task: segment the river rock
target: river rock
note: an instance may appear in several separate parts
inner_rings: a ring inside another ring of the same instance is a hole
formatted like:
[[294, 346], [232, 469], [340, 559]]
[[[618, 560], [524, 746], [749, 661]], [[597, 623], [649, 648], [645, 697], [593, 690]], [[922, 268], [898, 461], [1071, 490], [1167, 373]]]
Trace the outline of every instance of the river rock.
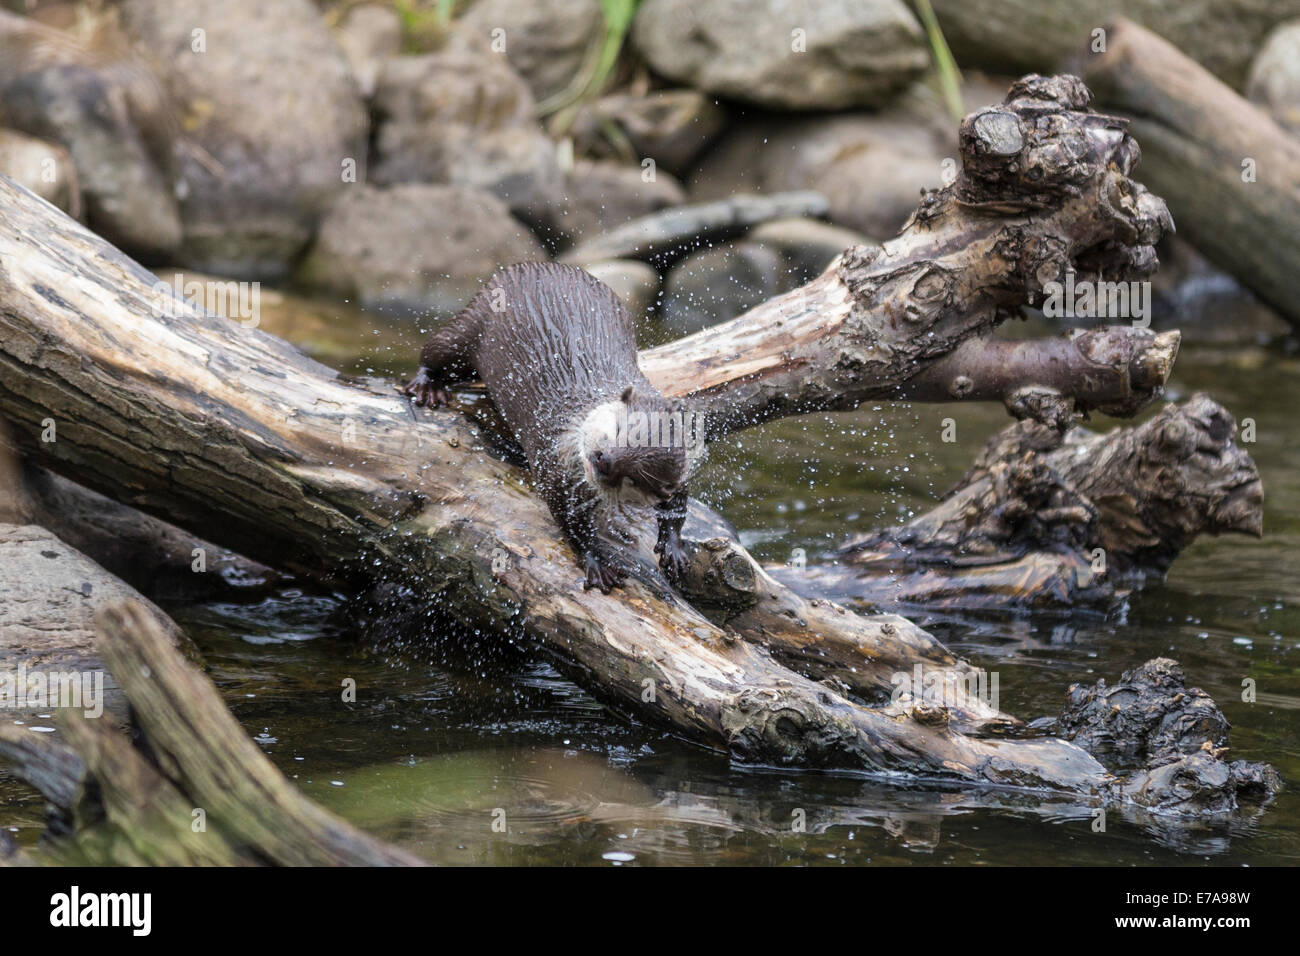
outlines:
[[83, 48], [71, 35], [0, 10], [0, 124], [64, 147], [72, 158], [89, 225], [110, 241], [138, 257], [150, 261], [171, 256], [181, 245], [181, 221], [175, 194], [173, 166], [173, 122], [162, 92], [149, 70], [126, 50], [107, 60]]
[[547, 225], [563, 193], [563, 177], [552, 141], [542, 133], [534, 118], [535, 104], [527, 85], [501, 56], [456, 42], [435, 53], [398, 57], [385, 62], [375, 93], [375, 154], [370, 180], [379, 184], [414, 182], [450, 184], [487, 190], [503, 200], [511, 211], [531, 224]]
[[599, 44], [604, 30], [604, 17], [598, 0], [477, 0], [457, 22], [457, 30], [469, 33], [488, 44], [498, 37], [504, 44], [504, 53], [510, 64], [525, 79], [536, 99], [541, 100], [565, 90], [583, 69], [594, 44]]
[[[175, 644], [192, 652], [192, 646], [173, 622], [162, 611], [129, 586], [43, 528], [34, 525], [0, 524], [0, 675], [17, 675], [24, 666], [29, 677], [34, 673], [71, 672], [90, 674], [92, 690], [102, 678], [104, 714], [120, 725], [126, 718], [126, 702], [115, 679], [106, 669], [95, 647], [94, 615], [104, 605], [128, 598], [141, 602]], [[9, 700], [0, 709], [6, 720], [19, 719], [50, 728], [53, 722], [40, 716], [53, 714], [52, 706], [12, 707]]]
[[1095, 42], [1093, 32], [1122, 15], [1159, 34], [1233, 87], [1241, 90], [1252, 61], [1273, 26], [1300, 16], [1300, 0], [1059, 0], [931, 0], [938, 22], [958, 62], [1005, 73], [1057, 72], [1068, 58], [1087, 52]]
[[666, 275], [659, 315], [663, 327], [677, 336], [686, 335], [734, 317], [789, 287], [789, 271], [782, 255], [774, 249], [748, 240], [739, 240], [695, 252], [676, 263]]
[[587, 272], [612, 289], [635, 319], [641, 319], [655, 304], [661, 285], [659, 273], [646, 263], [627, 259], [596, 262], [583, 267]]
[[224, 275], [251, 278], [281, 277], [310, 238], [321, 214], [345, 186], [350, 166], [361, 179], [365, 168], [367, 114], [347, 61], [310, 0], [123, 0], [120, 6], [123, 27], [153, 65], [178, 108], [190, 147], [182, 151], [183, 264]]
[[860, 233], [831, 224], [808, 218], [789, 218], [765, 223], [752, 229], [745, 237], [748, 241], [772, 250], [779, 254], [785, 262], [791, 282], [802, 284], [823, 272], [833, 259], [846, 249], [856, 245], [875, 245], [874, 241]]
[[717, 147], [705, 155], [688, 186], [693, 200], [715, 199], [738, 192], [768, 193], [814, 188], [827, 198], [831, 221], [882, 240], [895, 234], [918, 204], [922, 188], [936, 188], [944, 184], [945, 158], [952, 159], [947, 168], [955, 174], [959, 160], [952, 122], [929, 122], [910, 107], [875, 114], [855, 113], [829, 117], [807, 117], [794, 120], [759, 120], [731, 130]]
[[571, 243], [588, 240], [635, 219], [668, 207], [680, 205], [686, 201], [686, 194], [680, 183], [669, 174], [658, 170], [648, 182], [642, 168], [613, 162], [579, 160], [566, 178], [565, 194], [561, 203], [557, 206], [553, 220], [554, 227]]
[[81, 199], [70, 155], [62, 146], [6, 129], [0, 129], [0, 173], [15, 181], [43, 199], [75, 217], [81, 214]]
[[425, 184], [403, 184], [382, 188], [355, 183], [328, 212], [297, 277], [308, 288], [355, 299], [367, 308], [406, 313], [454, 312], [462, 308], [496, 268], [514, 262], [543, 260], [547, 256], [534, 234], [510, 216], [506, 206], [487, 192], [456, 186]]
[[726, 111], [713, 98], [693, 89], [669, 89], [640, 94], [612, 94], [582, 107], [576, 116], [571, 131], [577, 148], [587, 156], [619, 156], [619, 151], [606, 132], [611, 125], [617, 128], [638, 159], [651, 158], [659, 168], [677, 174], [686, 172], [700, 152], [720, 133], [727, 121]]
[[1247, 86], [1247, 97], [1269, 112], [1279, 124], [1296, 134], [1300, 134], [1300, 19], [1278, 27], [1270, 36], [1252, 65]]
[[758, 6], [750, 0], [646, 0], [638, 11], [632, 31], [633, 44], [655, 71], [677, 82], [726, 97], [779, 109], [834, 109], [881, 106], [926, 71], [930, 58], [922, 30], [902, 0], [767, 0]]
[[393, 7], [369, 3], [351, 8], [333, 33], [347, 59], [362, 96], [369, 100], [373, 95], [380, 70], [387, 60], [400, 54], [402, 47], [402, 24], [400, 16]]
[[759, 223], [781, 218], [823, 216], [827, 210], [826, 198], [814, 191], [799, 191], [766, 196], [735, 194], [722, 199], [666, 209], [639, 218], [568, 250], [561, 257], [562, 261], [579, 265], [611, 259], [634, 258], [666, 263], [700, 247], [704, 243], [729, 239], [740, 235]]

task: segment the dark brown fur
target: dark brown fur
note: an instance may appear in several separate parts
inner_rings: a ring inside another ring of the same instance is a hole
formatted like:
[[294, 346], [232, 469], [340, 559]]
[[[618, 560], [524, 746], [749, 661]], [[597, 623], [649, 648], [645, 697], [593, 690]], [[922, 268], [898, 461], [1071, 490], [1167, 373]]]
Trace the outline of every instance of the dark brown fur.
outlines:
[[420, 405], [446, 403], [448, 386], [480, 378], [529, 460], [537, 488], [577, 551], [586, 571], [586, 585], [607, 591], [625, 578], [629, 564], [599, 534], [608, 515], [603, 513], [627, 484], [658, 504], [660, 565], [672, 580], [678, 579], [687, 561], [678, 536], [685, 516], [690, 462], [686, 447], [626, 447], [614, 441], [597, 441], [584, 463], [578, 452], [595, 431], [582, 429], [594, 410], [619, 402], [630, 411], [671, 413], [674, 409], [639, 370], [632, 320], [612, 290], [580, 269], [548, 263], [524, 263], [499, 270], [461, 313], [438, 328], [421, 351], [420, 370], [405, 391]]

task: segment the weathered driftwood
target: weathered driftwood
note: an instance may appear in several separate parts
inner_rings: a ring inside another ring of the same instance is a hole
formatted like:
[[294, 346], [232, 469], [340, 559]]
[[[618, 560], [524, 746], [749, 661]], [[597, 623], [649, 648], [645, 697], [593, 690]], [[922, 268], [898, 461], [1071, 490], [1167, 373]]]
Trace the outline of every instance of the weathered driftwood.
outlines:
[[[549, 652], [561, 668], [617, 709], [666, 724], [685, 736], [754, 762], [846, 767], [1094, 796], [1115, 792], [1113, 778], [1081, 748], [1053, 739], [982, 740], [961, 730], [1003, 720], [977, 705], [947, 707], [916, 699], [874, 708], [855, 700], [880, 695], [884, 670], [951, 659], [933, 638], [899, 618], [861, 618], [837, 607], [802, 601], [765, 576], [751, 617], [719, 627], [663, 584], [644, 540], [645, 571], [621, 593], [583, 592], [574, 559], [518, 470], [487, 453], [483, 437], [448, 410], [413, 418], [392, 387], [348, 382], [273, 337], [157, 296], [153, 277], [92, 234], [8, 184], [0, 183], [0, 406], [24, 449], [57, 472], [269, 564], [357, 586], [380, 578], [480, 633], [523, 633]], [[776, 329], [733, 323], [646, 356], [647, 371], [677, 394], [693, 393], [726, 430], [782, 414], [852, 405], [901, 387], [930, 361], [987, 329], [1070, 264], [1105, 263], [1112, 277], [1140, 272], [1153, 264], [1150, 247], [1167, 221], [1162, 204], [1125, 177], [1137, 150], [1113, 121], [1080, 111], [1086, 95], [1078, 81], [1032, 79], [1018, 84], [1007, 107], [978, 114], [963, 125], [965, 171], [952, 187], [927, 197], [908, 229], [882, 251], [852, 249], [805, 294], [805, 307]], [[782, 611], [803, 609], [826, 643], [873, 666], [809, 665], [808, 623]], [[691, 574], [700, 582], [722, 572], [712, 557], [731, 554], [739, 567], [752, 560], [732, 542], [717, 550], [697, 547]], [[1158, 393], [1148, 376], [1130, 377], [1119, 399]], [[1169, 345], [1134, 329], [1134, 339], [1171, 360]], [[1061, 402], [1084, 390], [1086, 376], [1052, 392]], [[57, 442], [40, 441], [48, 419], [57, 424]], [[803, 667], [812, 677], [776, 662], [768, 649]]]
[[181, 656], [149, 610], [131, 601], [106, 606], [98, 616], [98, 646], [104, 660], [128, 696], [137, 725], [133, 741], [105, 721], [89, 719], [76, 709], [59, 709], [58, 720], [65, 744], [41, 737], [18, 725], [0, 725], [0, 753], [70, 821], [75, 843], [63, 851], [78, 862], [161, 865], [421, 865], [419, 858], [369, 837], [307, 799], [269, 761], [226, 708], [213, 684]]
[[960, 63], [999, 74], [1061, 69], [1064, 60], [1084, 46], [1100, 41], [1114, 42], [1109, 31], [1099, 36], [1102, 26], [1121, 13], [1137, 21], [1160, 28], [1166, 37], [1233, 86], [1243, 85], [1252, 61], [1272, 27], [1300, 15], [1298, 0], [1179, 0], [1069, 0], [930, 0], [944, 35]]
[[1203, 394], [1180, 406], [1170, 405], [1140, 426], [1097, 435], [1079, 428], [1065, 433], [1037, 422], [1021, 421], [992, 438], [971, 469], [937, 506], [899, 527], [874, 531], [846, 544], [830, 564], [774, 571], [785, 583], [878, 606], [1073, 607], [1086, 602], [1109, 602], [1153, 576], [1159, 580], [1177, 554], [1201, 533], [1262, 534], [1262, 486], [1253, 461], [1235, 441], [1236, 425], [1227, 411]]
[[[275, 338], [187, 308], [178, 317], [158, 313], [152, 277], [85, 230], [7, 184], [0, 184], [6, 223], [24, 228], [0, 232], [0, 261], [6, 266], [0, 296], [0, 402], [19, 442], [47, 465], [80, 481], [268, 563], [335, 580], [361, 582], [382, 574], [472, 628], [493, 632], [525, 631], [553, 653], [562, 667], [615, 706], [669, 724], [690, 737], [757, 761], [870, 767], [982, 780], [1014, 772], [1071, 790], [1089, 790], [1100, 768], [1080, 750], [1051, 742], [984, 742], [869, 708], [779, 665], [763, 650], [715, 626], [658, 581], [648, 560], [646, 580], [614, 596], [581, 590], [571, 554], [517, 470], [481, 452], [480, 438], [456, 414], [432, 414], [416, 424], [394, 390], [375, 391], [346, 382]], [[846, 636], [870, 634], [906, 669], [922, 658], [882, 628], [910, 633], [913, 644], [941, 660], [952, 660], [936, 641], [901, 619], [861, 620]], [[802, 631], [799, 623], [777, 615], [771, 639]], [[58, 440], [41, 443], [42, 422], [54, 416]]]
[[[283, 576], [272, 569], [199, 538], [179, 528], [102, 495], [28, 462], [16, 478], [21, 484], [27, 504], [22, 520], [54, 532], [63, 542], [152, 598], [180, 596], [193, 599], [207, 595], [247, 594], [283, 581]], [[0, 455], [5, 443], [0, 438]]]
[[[978, 343], [1015, 308], [1042, 300], [1046, 284], [1064, 280], [1067, 271], [1104, 274], [1111, 281], [1139, 278], [1156, 267], [1153, 245], [1171, 225], [1164, 203], [1128, 177], [1140, 152], [1121, 121], [1086, 111], [1089, 91], [1074, 77], [1027, 77], [1014, 84], [1004, 104], [972, 114], [961, 125], [962, 170], [952, 185], [926, 194], [904, 230], [880, 247], [851, 247], [816, 280], [718, 326], [642, 354], [646, 375], [669, 394], [693, 396], [716, 436], [788, 414], [856, 408], [862, 401], [905, 396], [911, 380], [919, 397], [954, 400], [998, 394], [1021, 416], [1060, 417], [1059, 402], [1016, 400], [1024, 389], [1073, 401], [1078, 409], [1105, 408], [1130, 414], [1161, 391], [1173, 361], [1178, 338], [1130, 326], [1110, 329], [1101, 337], [1072, 345], [969, 345], [934, 371], [928, 366], [972, 340]], [[1027, 377], [1017, 384], [996, 381], [1007, 350]], [[1062, 352], [1068, 360], [1054, 363], [1046, 350]]]
[[1101, 103], [1131, 117], [1131, 130], [1142, 145], [1142, 177], [1167, 200], [1177, 215], [1179, 228], [1201, 252], [1238, 279], [1294, 325], [1300, 325], [1300, 284], [1295, 263], [1300, 262], [1300, 140], [1290, 135], [1270, 117], [1164, 39], [1132, 22], [1122, 19], [1109, 27], [1106, 52], [1083, 56], [1084, 75]]

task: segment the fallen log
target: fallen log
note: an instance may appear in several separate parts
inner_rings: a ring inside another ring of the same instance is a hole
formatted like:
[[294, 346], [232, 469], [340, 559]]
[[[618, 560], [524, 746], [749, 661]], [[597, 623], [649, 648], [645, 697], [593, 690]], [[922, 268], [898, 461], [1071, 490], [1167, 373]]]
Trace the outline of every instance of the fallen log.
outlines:
[[706, 243], [729, 239], [756, 225], [773, 220], [794, 217], [823, 217], [829, 209], [826, 197], [808, 190], [770, 195], [740, 195], [721, 200], [671, 208], [639, 218], [582, 243], [564, 253], [560, 261], [577, 265], [586, 265], [615, 259], [636, 258], [664, 263]]
[[[880, 714], [779, 665], [757, 647], [713, 625], [657, 580], [648, 561], [645, 579], [618, 596], [581, 591], [570, 553], [518, 471], [484, 453], [481, 437], [456, 415], [440, 412], [415, 423], [394, 391], [361, 387], [310, 361], [279, 340], [192, 309], [175, 316], [157, 314], [152, 277], [93, 235], [5, 183], [0, 185], [8, 225], [23, 221], [23, 230], [0, 232], [0, 261], [6, 265], [0, 305], [0, 401], [21, 446], [53, 469], [245, 554], [319, 578], [355, 584], [381, 574], [468, 628], [505, 633], [526, 631], [601, 698], [717, 748], [760, 762], [874, 767], [977, 779], [1007, 771], [988, 767], [992, 745], [1023, 756], [1025, 776], [1070, 789], [1089, 788], [1097, 767], [1082, 751], [1047, 741], [993, 744], [915, 725], [934, 744], [918, 763], [911, 723], [901, 713]], [[923, 631], [885, 620], [943, 658], [952, 658]], [[907, 646], [882, 631], [877, 642], [911, 664]], [[42, 421], [55, 414], [57, 440], [41, 443]], [[858, 632], [879, 631], [883, 623], [861, 621]]]
[[[1053, 738], [992, 740], [962, 732], [1008, 721], [985, 705], [912, 698], [866, 707], [849, 692], [867, 682], [879, 694], [885, 667], [875, 664], [868, 682], [834, 662], [806, 667], [817, 679], [780, 664], [767, 649], [806, 666], [806, 623], [779, 610], [802, 602], [768, 577], [756, 577], [774, 611], [718, 626], [664, 584], [643, 539], [644, 568], [621, 594], [584, 593], [571, 553], [518, 469], [489, 454], [488, 439], [450, 410], [413, 416], [389, 383], [350, 382], [256, 329], [236, 325], [158, 291], [155, 278], [92, 234], [5, 181], [0, 184], [0, 411], [12, 421], [19, 446], [48, 468], [255, 559], [354, 589], [383, 578], [398, 596], [471, 632], [526, 635], [611, 708], [667, 725], [682, 735], [755, 763], [837, 767], [1111, 799], [1116, 780], [1084, 750]], [[1137, 274], [1153, 266], [1152, 244], [1168, 221], [1160, 202], [1126, 178], [1137, 150], [1114, 121], [1082, 111], [1087, 92], [1071, 78], [1029, 78], [1015, 86], [1006, 106], [977, 114], [962, 125], [966, 168], [953, 186], [926, 197], [908, 230], [879, 251], [852, 249], [812, 287], [795, 319], [772, 328], [732, 323], [675, 345], [646, 355], [647, 371], [699, 401], [723, 432], [782, 414], [845, 406], [898, 389], [936, 358], [988, 330], [1067, 266], [1105, 262], [1113, 275]], [[826, 643], [902, 670], [952, 659], [933, 638], [899, 618], [861, 618], [842, 608], [805, 604]], [[1046, 388], [1062, 402], [1089, 403], [1088, 374]], [[1119, 398], [1132, 408], [1159, 392], [1159, 384], [1130, 376]], [[732, 542], [719, 552], [697, 547], [691, 573], [708, 582], [715, 552], [747, 556]], [[1168, 344], [1136, 328], [1140, 349], [1173, 360]]]
[[[97, 493], [30, 463], [16, 478], [21, 483], [28, 505], [22, 521], [48, 529], [69, 545], [154, 600], [166, 597], [245, 596], [283, 582], [285, 578], [274, 570]], [[0, 439], [0, 455], [5, 443]]]
[[1085, 43], [1111, 42], [1109, 31], [1101, 35], [1101, 27], [1120, 13], [1161, 32], [1164, 36], [1229, 84], [1242, 87], [1254, 58], [1274, 26], [1300, 16], [1300, 2], [1285, 0], [1263, 4], [1250, 0], [1185, 0], [1174, 7], [1166, 0], [937, 0], [931, 0], [939, 25], [959, 62], [998, 74], [1015, 74], [1030, 70], [1056, 70]]
[[1300, 326], [1300, 284], [1296, 277], [1296, 264], [1300, 259], [1300, 141], [1165, 39], [1123, 18], [1109, 27], [1106, 52], [1083, 56], [1083, 75], [1102, 104], [1131, 117], [1131, 130], [1142, 145], [1144, 179], [1168, 201], [1183, 232], [1202, 253], [1239, 280], [1292, 324]]

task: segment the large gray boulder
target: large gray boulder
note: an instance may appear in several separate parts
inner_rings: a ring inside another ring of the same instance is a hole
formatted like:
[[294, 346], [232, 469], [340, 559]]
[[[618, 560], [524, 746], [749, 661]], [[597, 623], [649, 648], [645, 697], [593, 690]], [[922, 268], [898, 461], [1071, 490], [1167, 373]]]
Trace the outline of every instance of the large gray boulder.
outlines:
[[546, 254], [534, 235], [510, 216], [504, 204], [486, 192], [463, 187], [426, 184], [405, 184], [382, 188], [358, 184], [351, 186], [322, 221], [316, 240], [300, 268], [298, 279], [309, 288], [352, 299], [369, 308], [402, 313], [456, 312], [463, 307], [497, 267], [515, 262], [546, 259]]
[[1300, 135], [1300, 19], [1278, 27], [1270, 36], [1252, 65], [1247, 87], [1248, 97], [1269, 112], [1279, 124]]
[[852, 246], [876, 244], [873, 239], [855, 231], [809, 218], [789, 218], [766, 222], [747, 232], [746, 240], [781, 254], [789, 270], [791, 284], [801, 284], [810, 280], [824, 271], [835, 258]]
[[75, 217], [81, 214], [81, 199], [74, 168], [68, 151], [61, 146], [8, 129], [0, 129], [0, 173], [15, 181], [43, 199]]
[[900, 0], [646, 0], [637, 14], [632, 33], [634, 45], [655, 71], [677, 82], [734, 99], [780, 109], [834, 109], [881, 106], [917, 78], [927, 67], [930, 58], [921, 27]]
[[660, 276], [654, 268], [642, 261], [626, 259], [615, 259], [584, 265], [584, 270], [609, 287], [617, 295], [634, 319], [638, 321], [655, 305], [661, 284]]
[[269, 278], [282, 276], [310, 238], [320, 215], [343, 188], [350, 163], [364, 179], [367, 118], [359, 91], [345, 57], [310, 0], [123, 0], [120, 7], [123, 28], [153, 65], [180, 112], [188, 143], [182, 154], [182, 264], [224, 275]]
[[175, 126], [171, 108], [149, 69], [125, 51], [106, 59], [83, 47], [70, 35], [0, 10], [0, 124], [64, 147], [70, 154], [85, 205], [85, 219], [96, 232], [138, 257], [152, 262], [172, 256], [181, 244], [181, 222], [175, 193], [173, 156]]
[[746, 238], [694, 252], [673, 265], [665, 277], [659, 316], [662, 327], [676, 336], [684, 336], [735, 317], [792, 286], [790, 270], [780, 252]]
[[540, 101], [565, 90], [582, 71], [603, 37], [604, 19], [598, 0], [477, 0], [457, 22], [457, 29], [487, 44], [497, 37], [504, 45], [504, 53], [510, 64], [527, 82], [534, 96]]
[[727, 123], [727, 113], [713, 97], [693, 89], [668, 89], [639, 93], [617, 93], [603, 97], [580, 108], [570, 130], [579, 151], [586, 155], [601, 157], [620, 156], [616, 142], [611, 140], [609, 129], [614, 127], [639, 159], [652, 158], [659, 168], [677, 174], [687, 171], [700, 152], [713, 141]]
[[27, 687], [19, 690], [20, 699], [11, 699], [5, 681], [0, 679], [0, 714], [53, 730], [52, 716], [59, 701], [42, 701], [42, 693], [33, 692], [32, 677], [38, 678], [35, 687], [48, 687], [55, 675], [64, 675], [61, 685], [70, 689], [76, 673], [78, 690], [90, 692], [77, 703], [82, 712], [93, 717], [98, 710], [119, 725], [125, 722], [128, 704], [112, 674], [108, 672], [96, 648], [94, 618], [100, 607], [129, 598], [140, 602], [175, 644], [193, 653], [187, 638], [161, 610], [129, 586], [40, 526], [0, 522], [0, 678], [8, 676], [16, 683], [18, 674], [28, 677]]
[[373, 102], [375, 117], [375, 154], [370, 181], [384, 185], [411, 182], [439, 183], [487, 190], [505, 202], [512, 212], [534, 225], [547, 223], [563, 192], [563, 177], [552, 141], [542, 133], [534, 118], [535, 104], [527, 85], [502, 56], [454, 42], [440, 52], [389, 59], [381, 71]]
[[809, 189], [819, 191], [829, 201], [829, 219], [840, 225], [883, 240], [895, 234], [918, 204], [921, 189], [943, 186], [946, 157], [949, 171], [955, 173], [958, 153], [950, 122], [929, 104], [908, 102], [879, 113], [850, 113], [829, 117], [803, 117], [793, 120], [760, 120], [735, 127], [701, 161], [688, 186], [693, 201], [716, 199], [740, 192], [774, 193]]
[[680, 183], [668, 173], [656, 170], [651, 178], [639, 167], [614, 162], [579, 160], [567, 176], [564, 195], [552, 218], [552, 225], [569, 244], [590, 240], [613, 228], [662, 209], [683, 204], [687, 196]]

